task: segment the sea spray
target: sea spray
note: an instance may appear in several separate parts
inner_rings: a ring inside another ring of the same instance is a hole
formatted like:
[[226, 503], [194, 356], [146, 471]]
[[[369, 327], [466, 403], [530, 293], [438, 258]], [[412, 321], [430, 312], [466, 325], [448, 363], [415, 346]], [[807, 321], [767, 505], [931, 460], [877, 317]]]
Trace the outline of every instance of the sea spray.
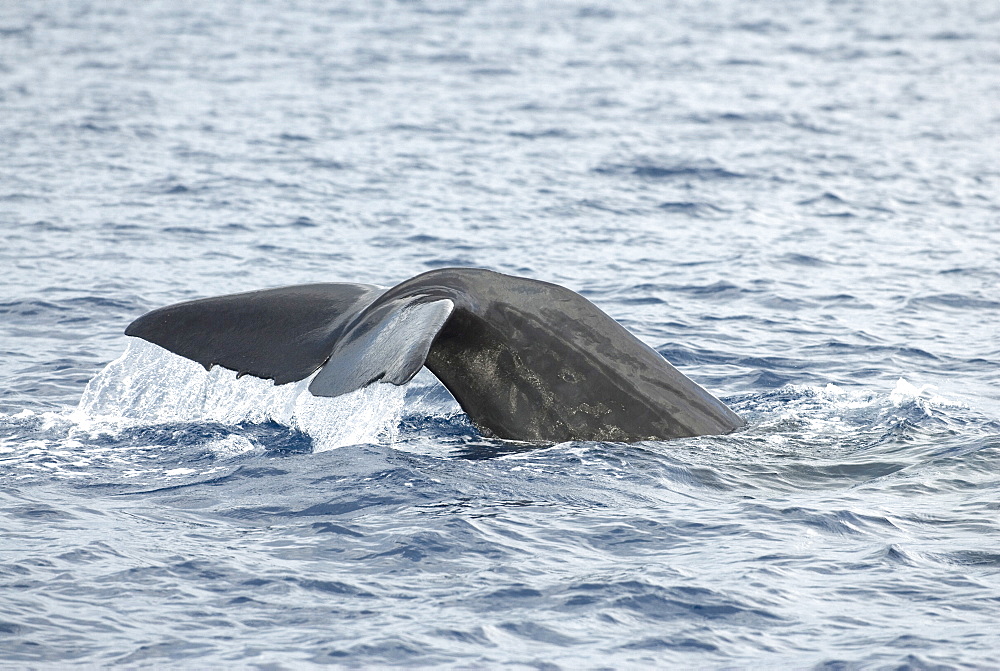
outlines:
[[396, 439], [406, 388], [378, 383], [335, 398], [315, 397], [307, 390], [311, 377], [295, 383], [277, 386], [270, 381], [248, 376], [238, 377], [235, 372], [217, 366], [208, 372], [198, 364], [142, 340], [132, 339], [121, 356], [110, 363], [89, 382], [71, 418], [81, 430], [95, 432], [115, 432], [127, 427], [182, 422], [212, 422], [229, 425], [273, 421], [309, 435], [317, 452], [351, 444], [392, 442]]

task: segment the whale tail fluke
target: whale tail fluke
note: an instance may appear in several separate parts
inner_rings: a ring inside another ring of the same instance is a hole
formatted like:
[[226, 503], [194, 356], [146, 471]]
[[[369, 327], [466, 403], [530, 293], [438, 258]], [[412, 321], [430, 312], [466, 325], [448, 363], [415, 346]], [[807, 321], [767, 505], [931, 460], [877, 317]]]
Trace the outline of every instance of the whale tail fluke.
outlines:
[[451, 392], [473, 422], [486, 434], [506, 439], [530, 441], [608, 440], [628, 442], [727, 433], [745, 425], [727, 406], [684, 375], [584, 297], [559, 285], [477, 269], [458, 268], [429, 271], [387, 290], [370, 285], [340, 283], [293, 286], [190, 301], [154, 310], [134, 321], [125, 332], [209, 367], [217, 365], [285, 385], [316, 373], [308, 389], [316, 396], [338, 396], [379, 381], [405, 385], [425, 364]]

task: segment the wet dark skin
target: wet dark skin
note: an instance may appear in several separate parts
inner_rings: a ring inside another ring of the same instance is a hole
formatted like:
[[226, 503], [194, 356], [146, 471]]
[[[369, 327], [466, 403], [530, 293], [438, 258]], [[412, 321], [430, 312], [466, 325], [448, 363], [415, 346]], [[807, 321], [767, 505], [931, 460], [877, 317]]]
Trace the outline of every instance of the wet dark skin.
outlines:
[[[481, 269], [449, 268], [426, 272], [383, 292], [375, 286], [346, 283], [303, 285], [190, 301], [152, 311], [133, 322], [125, 331], [209, 367], [218, 365], [283, 384], [305, 378], [336, 358], [341, 344], [393, 328], [395, 315], [426, 303], [451, 302], [452, 310], [426, 348], [410, 354], [401, 374], [399, 360], [386, 380], [400, 385], [413, 377], [423, 362], [449, 390], [473, 422], [486, 435], [511, 440], [537, 442], [580, 440], [632, 442], [729, 433], [745, 425], [743, 420], [718, 399], [684, 375], [583, 296], [558, 285]], [[319, 375], [310, 390], [324, 396]], [[394, 357], [394, 351], [372, 356]]]

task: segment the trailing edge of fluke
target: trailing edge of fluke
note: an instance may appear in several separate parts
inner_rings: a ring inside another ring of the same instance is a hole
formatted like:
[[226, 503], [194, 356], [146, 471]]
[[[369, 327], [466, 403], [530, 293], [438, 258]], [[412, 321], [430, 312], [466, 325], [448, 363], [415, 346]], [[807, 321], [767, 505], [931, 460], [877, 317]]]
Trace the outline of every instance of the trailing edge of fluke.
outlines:
[[211, 368], [215, 365], [284, 385], [316, 374], [308, 388], [316, 396], [338, 396], [380, 381], [403, 385], [426, 365], [449, 390], [475, 425], [486, 435], [509, 440], [547, 442], [578, 440], [631, 442], [728, 433], [745, 425], [725, 404], [684, 375], [583, 296], [555, 284], [478, 269], [448, 268], [423, 273], [387, 290], [373, 285], [338, 283], [300, 285], [194, 300], [156, 309], [131, 322], [126, 332]]

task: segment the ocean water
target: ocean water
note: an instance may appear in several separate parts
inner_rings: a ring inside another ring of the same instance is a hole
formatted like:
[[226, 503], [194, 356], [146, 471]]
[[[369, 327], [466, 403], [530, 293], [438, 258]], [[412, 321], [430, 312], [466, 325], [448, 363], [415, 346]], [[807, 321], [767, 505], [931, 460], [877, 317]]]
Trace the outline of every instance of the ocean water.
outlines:
[[[313, 666], [487, 668], [963, 668], [1000, 665], [1000, 7], [973, 1], [646, 2], [401, 0], [391, 2], [42, 0], [0, 3], [0, 667], [308, 668]], [[582, 293], [749, 420], [733, 435], [636, 444], [570, 443], [538, 447], [483, 438], [428, 372], [403, 389], [381, 384], [335, 400], [196, 365], [121, 334], [131, 320], [153, 307], [197, 297], [305, 282], [347, 281], [391, 285], [427, 269], [471, 265], [556, 282]]]

